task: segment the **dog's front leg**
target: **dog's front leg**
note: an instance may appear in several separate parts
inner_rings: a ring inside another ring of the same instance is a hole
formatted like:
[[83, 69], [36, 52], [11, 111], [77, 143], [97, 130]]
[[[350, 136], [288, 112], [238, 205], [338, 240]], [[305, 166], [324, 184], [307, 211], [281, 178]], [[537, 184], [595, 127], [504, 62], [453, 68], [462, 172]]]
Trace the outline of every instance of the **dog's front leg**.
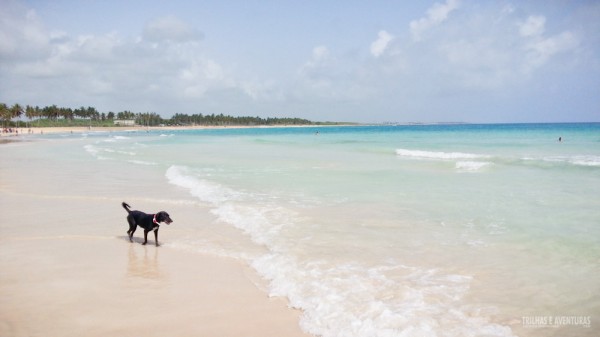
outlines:
[[143, 241], [142, 245], [146, 245], [147, 241], [147, 235], [149, 231], [149, 230], [144, 229], [144, 243]]
[[158, 229], [157, 227], [154, 231], [155, 241], [155, 243], [157, 247], [159, 246], [158, 237]]

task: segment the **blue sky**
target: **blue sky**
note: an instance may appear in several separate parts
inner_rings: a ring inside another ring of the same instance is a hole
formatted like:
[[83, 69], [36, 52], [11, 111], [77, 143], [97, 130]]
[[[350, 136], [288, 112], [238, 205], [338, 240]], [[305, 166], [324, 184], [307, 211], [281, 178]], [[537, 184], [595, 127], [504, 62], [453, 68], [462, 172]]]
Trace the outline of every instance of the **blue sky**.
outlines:
[[600, 121], [600, 1], [480, 1], [458, 0], [430, 1], [149, 1], [73, 0], [36, 1], [32, 0], [0, 0], [0, 102], [46, 106], [53, 104], [66, 107], [93, 106], [103, 112], [114, 111], [155, 112], [167, 117], [175, 113], [216, 113], [278, 117], [299, 117], [319, 121], [384, 122], [566, 122]]

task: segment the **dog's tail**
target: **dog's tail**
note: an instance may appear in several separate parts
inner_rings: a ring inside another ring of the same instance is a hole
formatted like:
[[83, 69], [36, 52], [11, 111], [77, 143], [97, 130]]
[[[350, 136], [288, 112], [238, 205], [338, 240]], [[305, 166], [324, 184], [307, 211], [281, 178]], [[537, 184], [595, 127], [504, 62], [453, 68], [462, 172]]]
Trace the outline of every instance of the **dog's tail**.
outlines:
[[122, 206], [128, 213], [132, 212], [130, 211], [130, 207], [127, 203], [123, 202], [122, 201]]

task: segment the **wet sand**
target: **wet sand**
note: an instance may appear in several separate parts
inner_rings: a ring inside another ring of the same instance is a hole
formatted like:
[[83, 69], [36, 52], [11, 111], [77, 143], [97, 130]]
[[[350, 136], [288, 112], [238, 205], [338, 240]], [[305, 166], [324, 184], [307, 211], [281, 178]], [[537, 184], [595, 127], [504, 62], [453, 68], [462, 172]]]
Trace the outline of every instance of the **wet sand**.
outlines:
[[[0, 150], [0, 207], [2, 211], [0, 228], [0, 336], [304, 336], [298, 325], [301, 312], [287, 307], [286, 299], [269, 297], [261, 288], [260, 280], [250, 268], [236, 260], [175, 249], [168, 246], [169, 239], [185, 233], [184, 225], [192, 221], [209, 223], [212, 219], [200, 209], [182, 205], [161, 205], [160, 200], [149, 200], [140, 195], [129, 194], [127, 199], [134, 207], [142, 205], [151, 208], [167, 207], [176, 222], [169, 227], [161, 226], [159, 241], [167, 244], [155, 248], [153, 235], [149, 234], [149, 245], [141, 245], [143, 233], [139, 229], [132, 244], [126, 237], [125, 211], [119, 206], [124, 193], [132, 186], [121, 185], [88, 194], [84, 191], [95, 186], [70, 186], [68, 176], [87, 172], [77, 172], [77, 167], [62, 166], [48, 158], [33, 159], [27, 149], [45, 142], [5, 143]], [[54, 175], [58, 167], [64, 167], [60, 174]], [[106, 183], [100, 177], [97, 184]]]

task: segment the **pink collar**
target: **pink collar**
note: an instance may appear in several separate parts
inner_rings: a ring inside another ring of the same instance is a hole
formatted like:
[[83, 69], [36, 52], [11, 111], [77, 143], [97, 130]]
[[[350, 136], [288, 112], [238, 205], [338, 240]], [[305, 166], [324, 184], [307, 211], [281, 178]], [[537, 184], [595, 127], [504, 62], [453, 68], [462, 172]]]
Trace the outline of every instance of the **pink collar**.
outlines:
[[159, 225], [159, 221], [158, 223], [156, 219], [156, 214], [154, 214], [153, 217], [153, 222], [154, 224]]

